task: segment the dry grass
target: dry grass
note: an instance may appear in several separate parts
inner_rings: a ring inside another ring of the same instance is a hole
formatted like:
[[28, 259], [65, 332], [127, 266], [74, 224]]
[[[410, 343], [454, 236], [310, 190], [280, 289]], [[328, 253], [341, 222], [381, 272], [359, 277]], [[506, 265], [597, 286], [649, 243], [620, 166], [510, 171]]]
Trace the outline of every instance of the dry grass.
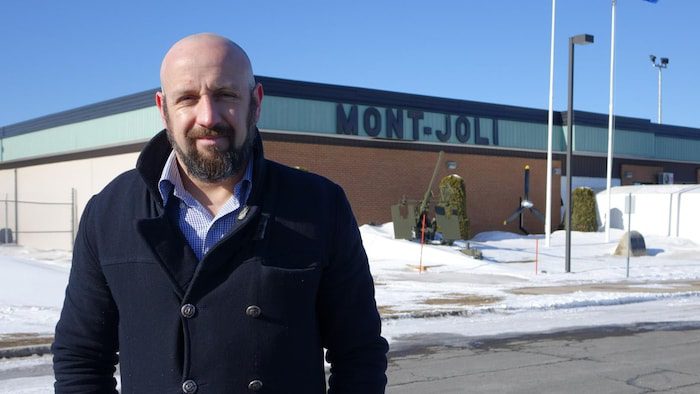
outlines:
[[393, 315], [398, 313], [399, 312], [394, 309], [393, 310], [393, 306], [378, 306], [378, 310], [380, 315], [382, 316], [386, 316]]
[[[479, 306], [491, 304], [499, 301], [503, 298], [491, 296], [480, 296], [471, 294], [451, 293], [438, 298], [429, 298], [421, 302], [426, 305], [445, 306], [454, 306], [456, 310], [461, 310], [465, 307], [472, 306]], [[411, 310], [401, 310], [397, 305], [382, 305], [378, 307], [380, 315], [385, 318], [397, 317], [396, 315], [412, 312]]]
[[477, 306], [491, 304], [499, 301], [503, 298], [491, 296], [482, 296], [470, 294], [462, 294], [450, 293], [452, 294], [447, 294], [442, 298], [430, 298], [423, 301], [424, 304], [429, 305], [448, 305], [471, 306]]
[[22, 346], [42, 345], [49, 344], [53, 341], [53, 337], [49, 336], [42, 335], [30, 333], [15, 333], [13, 334], [4, 334], [0, 335], [0, 348], [6, 348]]
[[603, 283], [542, 287], [526, 287], [509, 290], [512, 294], [521, 295], [531, 295], [546, 294], [551, 295], [572, 293], [577, 291], [586, 292], [612, 292], [635, 293], [674, 293], [694, 291], [700, 291], [700, 281], [693, 280], [687, 281], [662, 281], [650, 283], [648, 282], [625, 282]]

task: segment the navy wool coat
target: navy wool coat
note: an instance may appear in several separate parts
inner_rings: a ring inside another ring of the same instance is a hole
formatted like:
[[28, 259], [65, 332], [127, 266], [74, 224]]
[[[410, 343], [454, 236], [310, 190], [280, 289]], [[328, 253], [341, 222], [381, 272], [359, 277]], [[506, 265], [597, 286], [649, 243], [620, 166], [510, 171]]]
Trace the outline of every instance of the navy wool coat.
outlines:
[[331, 366], [329, 393], [384, 393], [387, 343], [380, 335], [380, 320], [375, 303], [373, 283], [357, 226], [342, 188], [322, 177], [295, 170], [265, 159], [259, 134], [256, 138], [252, 192], [232, 231], [198, 262], [176, 223], [167, 214], [156, 185], [171, 147], [163, 130], [144, 147], [135, 169], [119, 176], [89, 201], [83, 214], [75, 244], [72, 268], [53, 348], [56, 393], [115, 393], [114, 364], [119, 363], [123, 393], [323, 393], [326, 388], [322, 348], [328, 349], [326, 357]]

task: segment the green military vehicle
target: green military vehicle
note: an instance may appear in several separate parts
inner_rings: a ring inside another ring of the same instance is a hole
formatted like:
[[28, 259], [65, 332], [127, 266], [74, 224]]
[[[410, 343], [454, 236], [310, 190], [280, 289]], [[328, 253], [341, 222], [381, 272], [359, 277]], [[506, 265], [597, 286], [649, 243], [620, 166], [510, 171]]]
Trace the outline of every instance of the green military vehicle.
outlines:
[[432, 241], [439, 241], [450, 243], [455, 240], [461, 239], [459, 218], [455, 209], [448, 209], [446, 202], [440, 201], [433, 206], [434, 218], [430, 218], [430, 206], [433, 195], [432, 188], [444, 156], [444, 152], [440, 151], [432, 177], [422, 200], [409, 200], [404, 196], [400, 202], [391, 207], [391, 212], [394, 230], [394, 239], [402, 239]]

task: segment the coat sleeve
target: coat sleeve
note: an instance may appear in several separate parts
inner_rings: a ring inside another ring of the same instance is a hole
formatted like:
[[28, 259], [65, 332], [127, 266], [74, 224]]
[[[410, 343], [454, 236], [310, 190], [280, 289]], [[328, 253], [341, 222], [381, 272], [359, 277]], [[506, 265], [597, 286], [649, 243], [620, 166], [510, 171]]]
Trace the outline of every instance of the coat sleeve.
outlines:
[[366, 253], [363, 247], [358, 227], [344, 192], [336, 186], [336, 205], [335, 227], [331, 241], [329, 260], [324, 270], [320, 286], [319, 308], [323, 346], [327, 348], [326, 359], [331, 364], [328, 394], [353, 393], [383, 393], [387, 382], [386, 374], [388, 345], [385, 339], [381, 337], [381, 323], [374, 296], [374, 287]]
[[55, 378], [55, 393], [116, 393], [115, 366], [118, 361], [118, 312], [91, 241], [91, 236], [95, 234], [93, 225], [94, 215], [90, 213], [94, 199], [88, 203], [83, 214], [74, 246], [72, 264], [63, 307], [59, 321], [56, 327], [54, 342], [52, 348]]

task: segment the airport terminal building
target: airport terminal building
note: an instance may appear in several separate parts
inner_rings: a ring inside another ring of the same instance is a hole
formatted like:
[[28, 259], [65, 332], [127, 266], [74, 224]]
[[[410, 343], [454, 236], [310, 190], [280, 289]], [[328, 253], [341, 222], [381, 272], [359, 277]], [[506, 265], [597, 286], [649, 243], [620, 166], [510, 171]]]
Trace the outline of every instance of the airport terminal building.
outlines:
[[[360, 224], [390, 222], [390, 206], [405, 198], [416, 201], [424, 196], [440, 151], [446, 152], [439, 166], [438, 179], [453, 173], [464, 178], [471, 234], [491, 230], [519, 231], [517, 221], [504, 226], [503, 221], [517, 208], [523, 192], [523, 167], [530, 165], [530, 200], [544, 213], [548, 114], [545, 110], [263, 77], [257, 77], [266, 90], [259, 124], [267, 158], [329, 177], [345, 189]], [[118, 174], [134, 167], [140, 148], [163, 127], [151, 90], [2, 127], [0, 142], [0, 227], [11, 229], [19, 244], [33, 247], [70, 249], [78, 218], [88, 199]], [[700, 129], [654, 124], [650, 120], [615, 116], [613, 184], [700, 183]], [[573, 133], [572, 179], [574, 186], [584, 185], [600, 189], [605, 187], [608, 115], [576, 111]], [[553, 135], [553, 177], [552, 228], [559, 227], [562, 181], [565, 177], [566, 112], [555, 112]], [[543, 232], [543, 224], [525, 213], [525, 227], [532, 232]], [[438, 195], [437, 181], [433, 189]]]

